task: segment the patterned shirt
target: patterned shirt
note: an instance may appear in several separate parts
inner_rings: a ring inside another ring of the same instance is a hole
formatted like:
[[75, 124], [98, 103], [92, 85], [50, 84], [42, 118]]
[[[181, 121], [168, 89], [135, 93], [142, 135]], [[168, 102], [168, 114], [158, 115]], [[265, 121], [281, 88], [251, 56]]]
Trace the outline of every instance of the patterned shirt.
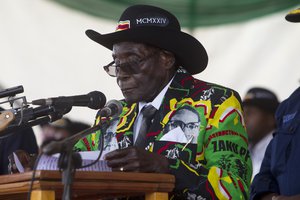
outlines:
[[[248, 149], [248, 140], [243, 117], [240, 98], [237, 92], [225, 87], [195, 79], [183, 69], [179, 69], [167, 91], [163, 100], [162, 104], [156, 113], [152, 124], [147, 135], [147, 145], [146, 150], [163, 155], [169, 160], [169, 169], [176, 179], [175, 188], [171, 195], [171, 199], [249, 199], [249, 188], [252, 171], [252, 165]], [[118, 118], [112, 119], [109, 124], [102, 121], [98, 115], [95, 124], [102, 123], [107, 127], [89, 135], [78, 142], [75, 147], [78, 150], [90, 151], [99, 149], [99, 141], [101, 133], [110, 140], [104, 139], [104, 151], [109, 147], [113, 146], [116, 148], [122, 149], [133, 145], [133, 127], [138, 111], [137, 104], [128, 105], [123, 101], [123, 112]]]

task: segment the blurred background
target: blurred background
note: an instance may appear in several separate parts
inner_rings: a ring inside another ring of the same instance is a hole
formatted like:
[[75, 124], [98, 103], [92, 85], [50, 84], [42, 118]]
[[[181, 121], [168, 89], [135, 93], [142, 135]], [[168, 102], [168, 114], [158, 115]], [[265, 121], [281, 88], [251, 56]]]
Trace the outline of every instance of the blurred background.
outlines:
[[[300, 75], [299, 53], [300, 47], [300, 25], [287, 22], [284, 18], [288, 11], [300, 6], [300, 1], [296, 0], [188, 0], [168, 0], [160, 1], [150, 0], [146, 1], [121, 0], [1, 0], [0, 7], [0, 90], [23, 84], [24, 94], [29, 102], [36, 99], [63, 96], [81, 95], [96, 90], [103, 92], [108, 99], [122, 99], [122, 95], [114, 78], [110, 77], [103, 71], [102, 66], [112, 61], [111, 52], [88, 38], [84, 33], [86, 29], [93, 29], [101, 33], [109, 33], [114, 31], [118, 20], [124, 9], [130, 5], [137, 4], [149, 4], [162, 7], [174, 13], [179, 19], [184, 31], [190, 33], [203, 44], [209, 55], [209, 63], [207, 69], [196, 77], [203, 80], [220, 84], [235, 89], [242, 97], [250, 87], [256, 86], [269, 88], [277, 94], [280, 100], [287, 98], [299, 85]], [[97, 111], [84, 107], [74, 107], [66, 116], [92, 125]]]

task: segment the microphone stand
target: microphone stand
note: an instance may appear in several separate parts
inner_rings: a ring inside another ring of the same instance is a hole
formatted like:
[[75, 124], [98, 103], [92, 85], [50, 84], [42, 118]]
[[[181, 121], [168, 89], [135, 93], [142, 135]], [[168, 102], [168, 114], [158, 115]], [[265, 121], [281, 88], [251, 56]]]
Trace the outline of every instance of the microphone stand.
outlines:
[[58, 167], [62, 173], [62, 182], [64, 186], [63, 194], [62, 199], [65, 200], [70, 200], [71, 198], [71, 189], [73, 181], [74, 176], [77, 168], [81, 167], [82, 163], [82, 160], [80, 154], [76, 152], [66, 150], [66, 151], [60, 153], [60, 155], [58, 161]]
[[60, 155], [58, 161], [58, 167], [61, 172], [62, 170], [62, 182], [64, 185], [64, 189], [62, 199], [65, 200], [70, 200], [71, 198], [71, 187], [73, 183], [74, 176], [77, 168], [80, 168], [82, 165], [82, 161], [81, 157], [79, 153], [73, 151], [73, 147], [78, 140], [100, 129], [101, 129], [100, 123], [97, 125], [82, 131], [61, 141], [53, 141], [46, 145], [42, 150], [44, 154], [51, 155], [56, 153], [60, 153]]

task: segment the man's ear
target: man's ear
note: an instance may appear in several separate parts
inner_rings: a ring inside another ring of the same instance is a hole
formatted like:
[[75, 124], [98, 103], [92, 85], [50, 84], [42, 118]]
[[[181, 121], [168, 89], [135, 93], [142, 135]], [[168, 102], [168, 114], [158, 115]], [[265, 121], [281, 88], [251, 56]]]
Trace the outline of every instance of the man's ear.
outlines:
[[163, 65], [161, 65], [167, 69], [170, 69], [175, 67], [175, 61], [176, 63], [175, 55], [172, 53], [168, 51], [162, 50], [160, 53], [160, 55], [161, 61]]

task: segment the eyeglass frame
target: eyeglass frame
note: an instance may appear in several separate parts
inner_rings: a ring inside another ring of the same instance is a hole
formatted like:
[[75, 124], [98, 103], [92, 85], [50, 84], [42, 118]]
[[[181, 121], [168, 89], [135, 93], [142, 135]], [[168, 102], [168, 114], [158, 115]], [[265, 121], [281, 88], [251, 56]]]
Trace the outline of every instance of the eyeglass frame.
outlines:
[[[119, 64], [115, 64], [115, 60], [114, 60], [108, 64], [104, 66], [103, 67], [103, 68], [109, 76], [113, 77], [117, 77], [117, 73], [118, 73], [117, 69], [124, 65], [127, 65], [127, 67], [129, 66], [131, 70], [127, 71], [126, 70], [127, 69], [123, 67], [123, 69], [125, 69], [126, 72], [130, 74], [137, 74], [141, 72], [141, 69], [137, 66], [141, 65], [141, 63], [146, 61], [146, 60], [150, 59], [161, 51], [156, 51], [146, 56], [145, 57], [138, 60], [134, 60]], [[110, 73], [109, 70], [110, 72], [109, 68], [113, 68], [114, 69], [114, 73]], [[135, 65], [135, 67], [134, 69], [130, 66]], [[137, 72], [132, 72], [135, 71]]]
[[[179, 120], [170, 120], [167, 125], [172, 127], [173, 125], [173, 127], [175, 126], [171, 123], [177, 123], [182, 130], [185, 130], [187, 128], [190, 130], [192, 130], [196, 128], [199, 128], [200, 122], [198, 121], [199, 122], [194, 122], [184, 123], [183, 121]], [[192, 128], [188, 127], [189, 125], [193, 125], [194, 127]], [[176, 127], [178, 127], [177, 125]]]

